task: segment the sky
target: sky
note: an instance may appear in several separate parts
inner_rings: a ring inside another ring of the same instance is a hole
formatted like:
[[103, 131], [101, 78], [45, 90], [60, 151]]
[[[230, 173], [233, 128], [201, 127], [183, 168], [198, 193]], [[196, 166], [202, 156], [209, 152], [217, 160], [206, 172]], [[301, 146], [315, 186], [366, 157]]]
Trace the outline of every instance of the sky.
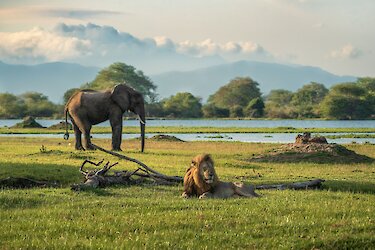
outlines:
[[115, 61], [125, 61], [148, 73], [154, 74], [174, 70], [184, 70], [240, 60], [248, 60], [317, 66], [338, 75], [367, 76], [375, 76], [375, 1], [371, 0], [177, 0], [136, 0], [132, 1], [108, 0], [104, 1], [86, 0], [23, 0], [0, 0], [0, 61], [15, 64], [34, 64], [57, 61], [71, 62], [91, 66], [105, 67]]

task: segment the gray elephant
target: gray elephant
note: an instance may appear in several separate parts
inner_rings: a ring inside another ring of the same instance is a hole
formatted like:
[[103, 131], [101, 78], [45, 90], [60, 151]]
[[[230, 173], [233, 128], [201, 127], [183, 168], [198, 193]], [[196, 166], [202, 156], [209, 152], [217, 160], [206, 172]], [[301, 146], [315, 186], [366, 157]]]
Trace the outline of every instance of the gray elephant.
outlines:
[[[124, 84], [120, 84], [115, 86], [112, 90], [102, 91], [86, 90], [82, 90], [76, 93], [70, 98], [65, 107], [65, 119], [66, 123], [69, 115], [72, 122], [75, 135], [75, 149], [80, 150], [89, 149], [87, 150], [93, 149], [90, 138], [90, 131], [93, 125], [109, 120], [112, 128], [112, 150], [121, 151], [120, 147], [122, 139], [122, 135], [123, 115], [125, 111], [130, 111], [138, 115], [140, 120], [141, 138], [141, 151], [144, 152], [145, 134], [145, 116], [144, 99], [141, 93]], [[65, 139], [69, 138], [68, 128], [66, 127]], [[82, 146], [81, 135], [84, 134], [84, 147]]]

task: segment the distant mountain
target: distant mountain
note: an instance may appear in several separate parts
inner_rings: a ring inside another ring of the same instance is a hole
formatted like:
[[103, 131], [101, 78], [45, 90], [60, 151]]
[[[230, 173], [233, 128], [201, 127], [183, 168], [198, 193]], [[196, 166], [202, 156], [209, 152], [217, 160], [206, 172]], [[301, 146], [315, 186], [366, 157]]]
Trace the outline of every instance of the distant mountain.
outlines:
[[86, 67], [78, 64], [57, 62], [53, 63], [48, 63], [36, 65], [11, 65], [0, 62], [0, 92], [8, 92], [16, 94], [20, 94], [29, 91], [36, 91], [47, 95], [52, 102], [62, 102], [63, 95], [67, 89], [81, 86], [81, 85], [94, 79], [100, 68], [92, 67]]
[[339, 76], [335, 75], [316, 67], [257, 62], [253, 61], [238, 61], [238, 62], [209, 67], [190, 71], [175, 71], [151, 76], [151, 78], [158, 87], [157, 92], [163, 97], [167, 97], [178, 92], [189, 92], [201, 97], [205, 100], [212, 94], [232, 79], [238, 76], [249, 76], [260, 84], [260, 88], [263, 94], [268, 94], [271, 89], [285, 89], [294, 91], [304, 85], [313, 81], [324, 84], [327, 88], [336, 83], [354, 81], [358, 78], [350, 76]]

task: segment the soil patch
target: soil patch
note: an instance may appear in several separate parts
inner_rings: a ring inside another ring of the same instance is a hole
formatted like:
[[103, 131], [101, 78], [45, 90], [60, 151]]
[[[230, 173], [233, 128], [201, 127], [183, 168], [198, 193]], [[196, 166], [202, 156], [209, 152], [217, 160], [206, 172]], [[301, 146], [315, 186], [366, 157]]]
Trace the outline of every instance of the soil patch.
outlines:
[[375, 160], [367, 156], [361, 155], [338, 144], [305, 143], [305, 144], [291, 143], [293, 144], [287, 144], [263, 154], [254, 157], [250, 159], [250, 161], [259, 162], [302, 162], [325, 163], [355, 163], [372, 162]]
[[150, 138], [150, 140], [161, 141], [179, 142], [185, 142], [185, 141], [178, 138], [174, 136], [159, 134], [160, 135], [156, 135]]
[[18, 123], [11, 127], [12, 128], [45, 128], [37, 122], [35, 120], [32, 116], [28, 116], [24, 118], [22, 122]]

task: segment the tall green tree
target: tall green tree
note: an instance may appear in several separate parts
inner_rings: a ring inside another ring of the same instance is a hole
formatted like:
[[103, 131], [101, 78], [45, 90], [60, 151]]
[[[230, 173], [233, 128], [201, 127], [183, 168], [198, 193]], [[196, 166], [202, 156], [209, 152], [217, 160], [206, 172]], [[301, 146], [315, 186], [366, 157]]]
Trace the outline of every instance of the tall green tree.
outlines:
[[291, 106], [290, 103], [293, 97], [293, 92], [292, 92], [288, 90], [281, 89], [277, 89], [275, 90], [271, 90], [269, 94], [267, 95], [265, 105], [265, 112], [267, 117], [274, 118], [294, 118], [295, 114], [294, 110]]
[[211, 103], [206, 103], [202, 108], [203, 116], [207, 118], [222, 118], [229, 117], [230, 114], [229, 109], [221, 108], [218, 107]]
[[101, 70], [93, 81], [89, 83], [84, 85], [83, 88], [88, 88], [97, 90], [111, 88], [117, 84], [124, 83], [138, 91], [143, 94], [147, 102], [154, 102], [157, 96], [155, 91], [156, 87], [148, 76], [144, 75], [144, 73], [140, 70], [138, 70], [134, 67], [121, 62], [117, 62], [112, 64], [108, 67]]
[[59, 107], [59, 106], [55, 104], [48, 100], [48, 97], [40, 93], [36, 92], [27, 92], [23, 94], [19, 97], [22, 99], [26, 106], [26, 110], [25, 115], [27, 115], [39, 117], [50, 117], [57, 113], [58, 113]]
[[192, 95], [191, 93], [186, 92], [182, 92], [163, 100], [163, 107], [165, 114], [165, 115], [175, 117], [193, 118], [197, 118], [202, 117], [202, 108], [201, 99]]
[[244, 107], [253, 99], [261, 96], [261, 93], [259, 89], [259, 84], [255, 81], [248, 77], [237, 77], [229, 82], [227, 85], [223, 86], [215, 93], [209, 97], [208, 102], [209, 103], [213, 104], [217, 107], [227, 109], [233, 109], [237, 106]]
[[22, 118], [24, 115], [26, 111], [26, 106], [23, 100], [16, 96], [12, 94], [8, 93], [0, 93], [0, 118], [7, 119], [18, 118]]
[[264, 111], [265, 105], [262, 99], [263, 98], [258, 97], [251, 100], [248, 105], [244, 108], [244, 115], [248, 117], [257, 118], [259, 118], [263, 116], [264, 115]]
[[291, 99], [291, 104], [300, 118], [306, 118], [319, 117], [320, 115], [319, 105], [327, 94], [329, 90], [322, 84], [313, 82], [305, 85], [300, 89], [298, 89]]
[[367, 77], [363, 78], [359, 78], [357, 82], [359, 86], [363, 88], [366, 92], [365, 97], [364, 97], [368, 104], [371, 108], [371, 113], [370, 117], [375, 118], [375, 78]]
[[361, 84], [355, 83], [344, 83], [335, 85], [331, 88], [329, 94], [325, 98], [321, 105], [322, 110], [325, 117], [335, 119], [363, 119], [370, 118], [373, 114], [374, 109], [368, 96], [368, 92]]

